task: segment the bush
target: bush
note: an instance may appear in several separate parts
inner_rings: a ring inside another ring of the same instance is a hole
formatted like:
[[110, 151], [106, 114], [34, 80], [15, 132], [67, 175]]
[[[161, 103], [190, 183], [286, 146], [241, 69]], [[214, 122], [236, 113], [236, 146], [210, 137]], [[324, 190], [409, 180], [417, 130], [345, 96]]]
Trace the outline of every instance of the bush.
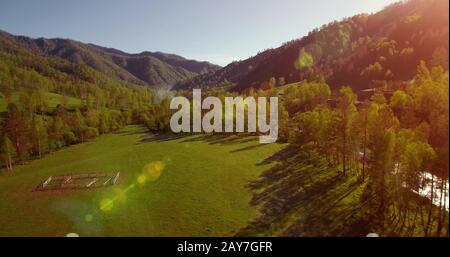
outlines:
[[68, 131], [64, 133], [63, 137], [66, 145], [68, 145], [75, 144], [77, 141], [77, 139], [75, 135], [72, 131]]
[[85, 135], [87, 140], [93, 139], [99, 135], [99, 132], [97, 128], [92, 127], [88, 127], [87, 129], [86, 127]]

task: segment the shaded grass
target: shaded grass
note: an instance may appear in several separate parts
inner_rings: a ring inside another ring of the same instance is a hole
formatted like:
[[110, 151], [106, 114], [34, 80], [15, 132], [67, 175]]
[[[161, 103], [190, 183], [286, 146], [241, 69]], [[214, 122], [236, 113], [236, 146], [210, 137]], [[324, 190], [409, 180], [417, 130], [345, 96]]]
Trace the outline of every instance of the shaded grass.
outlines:
[[316, 236], [365, 236], [370, 230], [368, 223], [363, 214], [360, 199], [364, 187], [355, 178], [344, 176], [334, 168], [328, 166], [326, 160], [315, 154], [309, 154], [298, 152], [293, 148], [286, 148], [263, 161], [262, 164], [283, 160], [273, 167], [266, 171], [256, 180], [251, 182], [247, 185], [254, 193], [251, 201], [253, 205], [260, 206], [260, 215], [236, 234], [242, 236], [253, 235]]
[[[308, 153], [293, 147], [286, 147], [264, 160], [259, 164], [277, 163], [274, 166], [263, 172], [259, 178], [250, 182], [247, 186], [253, 193], [251, 204], [260, 207], [260, 214], [236, 234], [240, 236], [271, 236], [275, 235], [290, 236], [365, 236], [369, 233], [375, 232], [383, 236], [424, 236], [423, 227], [413, 211], [407, 216], [409, 226], [407, 227], [392, 210], [388, 211], [383, 225], [380, 227], [373, 214], [370, 198], [367, 194], [367, 179], [363, 182], [355, 175], [343, 175], [339, 167], [333, 167], [319, 154], [312, 152]], [[411, 211], [421, 207], [425, 213], [430, 204], [428, 200], [408, 191]], [[437, 220], [429, 226], [432, 228], [429, 235], [436, 235]], [[433, 212], [436, 218], [438, 208], [434, 207]]]

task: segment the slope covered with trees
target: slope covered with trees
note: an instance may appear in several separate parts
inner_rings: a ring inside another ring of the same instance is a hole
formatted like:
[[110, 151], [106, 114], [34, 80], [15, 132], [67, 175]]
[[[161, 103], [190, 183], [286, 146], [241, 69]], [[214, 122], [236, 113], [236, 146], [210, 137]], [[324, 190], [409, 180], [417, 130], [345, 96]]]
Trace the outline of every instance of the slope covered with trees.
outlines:
[[57, 38], [53, 39], [40, 38], [34, 39], [22, 36], [14, 36], [0, 30], [0, 36], [3, 43], [13, 44], [25, 48], [38, 54], [44, 54], [63, 58], [74, 64], [81, 64], [86, 65], [110, 77], [130, 83], [160, 87], [170, 87], [179, 81], [184, 80], [199, 74], [216, 70], [221, 67], [209, 63], [186, 59], [180, 56], [158, 52], [144, 52], [137, 54], [130, 54], [111, 48], [107, 48], [91, 44], [85, 44], [74, 40]]
[[313, 78], [317, 76], [323, 76], [334, 92], [343, 84], [348, 85], [356, 92], [363, 89], [401, 83], [412, 78], [416, 67], [421, 59], [432, 65], [442, 65], [444, 69], [448, 69], [448, 35], [449, 27], [448, 0], [413, 0], [400, 3], [393, 4], [374, 14], [361, 14], [339, 21], [335, 21], [314, 30], [300, 39], [287, 42], [278, 48], [266, 50], [248, 59], [232, 63], [217, 71], [200, 75], [184, 82], [179, 83], [175, 88], [180, 89], [187, 89], [199, 87], [208, 88], [226, 84], [234, 85], [234, 90], [240, 91], [250, 87], [257, 88], [261, 87], [272, 78], [284, 83], [277, 83], [277, 86]]
[[262, 173], [259, 178], [247, 184], [254, 193], [251, 204], [260, 207], [260, 215], [237, 235], [333, 236], [361, 236], [373, 232], [386, 236], [448, 236], [448, 187], [449, 83], [448, 72], [440, 66], [429, 67], [422, 61], [417, 68], [412, 80], [392, 94], [384, 92], [376, 92], [364, 101], [359, 101], [357, 96], [350, 87], [345, 85], [340, 88], [334, 101], [329, 101], [332, 89], [323, 81], [304, 81], [299, 84], [291, 84], [282, 90], [272, 88], [246, 91], [246, 96], [279, 96], [279, 141], [288, 142], [290, 146], [267, 159], [261, 164], [276, 163], [274, 167]]
[[6, 37], [0, 37], [0, 93], [2, 105], [5, 111], [1, 113], [0, 146], [0, 156], [3, 166], [11, 171], [16, 163], [23, 163], [30, 159], [39, 158], [48, 153], [73, 144], [80, 143], [90, 140], [100, 135], [114, 131], [128, 124], [144, 123], [155, 128], [167, 128], [168, 118], [166, 114], [168, 110], [167, 100], [161, 100], [151, 88], [132, 84], [106, 75], [84, 64], [76, 64], [61, 58], [49, 56], [24, 47]]

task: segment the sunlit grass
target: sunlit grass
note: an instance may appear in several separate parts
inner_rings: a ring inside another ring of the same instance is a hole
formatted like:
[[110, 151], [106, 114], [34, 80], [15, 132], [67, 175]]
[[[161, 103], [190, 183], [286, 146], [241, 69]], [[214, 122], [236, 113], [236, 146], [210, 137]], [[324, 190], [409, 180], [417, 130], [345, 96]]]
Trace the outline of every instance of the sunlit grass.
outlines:
[[[47, 102], [48, 104], [48, 108], [51, 109], [55, 108], [58, 104], [62, 104], [65, 101], [67, 101], [67, 107], [69, 108], [73, 108], [80, 107], [83, 105], [83, 101], [74, 97], [66, 96], [66, 100], [64, 100], [63, 96], [59, 94], [47, 92], [46, 94], [45, 92]], [[1, 94], [0, 95], [0, 112], [2, 112], [6, 111], [6, 110], [8, 103], [7, 99]], [[19, 101], [20, 93], [16, 92], [12, 94], [10, 98], [10, 102], [17, 102]]]
[[[198, 135], [166, 140], [156, 140], [141, 127], [131, 126], [119, 133], [103, 136], [92, 142], [73, 146], [51, 154], [40, 160], [32, 161], [29, 165], [16, 166], [12, 174], [0, 177], [0, 235], [63, 236], [71, 232], [84, 236], [150, 236], [173, 235], [177, 236], [200, 235], [216, 235], [220, 236], [233, 235], [257, 215], [257, 208], [249, 205], [251, 193], [246, 187], [249, 181], [256, 179], [262, 171], [268, 169], [271, 165], [257, 165], [262, 161], [284, 146], [277, 144], [259, 145], [257, 138], [241, 138], [233, 136], [225, 138]], [[116, 186], [89, 190], [32, 192], [35, 187], [50, 176], [74, 173], [97, 172], [118, 172], [122, 173]]]

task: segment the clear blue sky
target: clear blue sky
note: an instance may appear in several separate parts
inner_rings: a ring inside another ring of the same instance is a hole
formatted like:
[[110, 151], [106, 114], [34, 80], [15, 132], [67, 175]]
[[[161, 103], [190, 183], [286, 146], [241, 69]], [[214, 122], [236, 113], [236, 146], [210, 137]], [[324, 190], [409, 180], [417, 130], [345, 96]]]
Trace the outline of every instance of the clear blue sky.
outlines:
[[371, 13], [380, 10], [386, 5], [397, 0], [227, 0], [129, 0], [125, 1], [111, 0], [75, 0], [71, 1], [57, 0], [0, 0], [0, 29], [14, 34], [35, 37], [62, 37], [119, 49], [131, 53], [146, 51], [159, 51], [178, 54], [192, 59], [205, 60], [218, 64], [224, 65], [234, 60], [244, 59], [253, 55], [262, 50], [278, 46], [282, 43], [305, 35], [311, 30], [333, 20], [337, 20], [363, 12]]

